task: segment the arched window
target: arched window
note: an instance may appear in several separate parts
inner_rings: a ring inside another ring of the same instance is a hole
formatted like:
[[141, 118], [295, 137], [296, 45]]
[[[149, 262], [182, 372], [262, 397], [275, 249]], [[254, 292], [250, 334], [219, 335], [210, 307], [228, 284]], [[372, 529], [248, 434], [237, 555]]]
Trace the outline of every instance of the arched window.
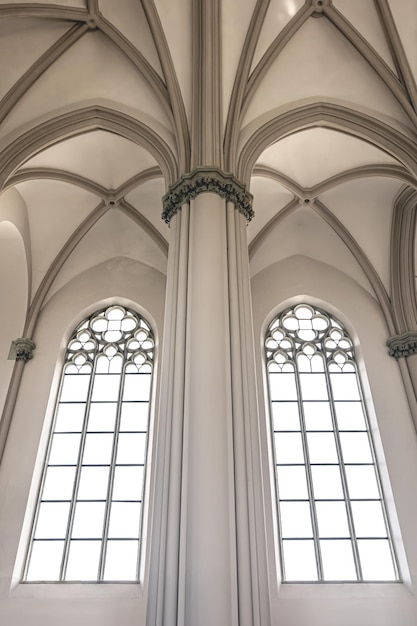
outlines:
[[283, 581], [388, 581], [399, 580], [389, 528], [352, 341], [344, 328], [332, 315], [307, 304], [301, 304], [287, 309], [274, 319], [267, 330], [265, 342], [274, 456]]
[[149, 411], [154, 351], [154, 339], [150, 325], [138, 313], [121, 306], [111, 306], [96, 313], [78, 325], [69, 340], [33, 526], [24, 575], [25, 581], [137, 581], [138, 577], [141, 543], [142, 512], [148, 433]]

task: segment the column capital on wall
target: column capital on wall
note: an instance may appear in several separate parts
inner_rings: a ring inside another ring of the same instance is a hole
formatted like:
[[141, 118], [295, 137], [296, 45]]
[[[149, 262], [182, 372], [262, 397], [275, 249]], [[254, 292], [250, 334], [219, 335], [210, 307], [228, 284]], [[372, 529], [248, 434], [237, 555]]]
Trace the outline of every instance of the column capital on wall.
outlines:
[[417, 353], [417, 331], [409, 331], [400, 335], [396, 335], [388, 339], [386, 343], [389, 349], [389, 355], [394, 357], [397, 359], [401, 357], [406, 357]]
[[248, 222], [253, 218], [254, 214], [252, 207], [253, 195], [246, 190], [246, 185], [240, 182], [230, 173], [225, 172], [215, 167], [202, 167], [195, 169], [191, 172], [183, 175], [179, 180], [172, 185], [167, 193], [163, 198], [163, 208], [162, 219], [169, 224], [170, 220], [181, 208], [183, 204], [188, 202], [193, 198], [202, 193], [215, 193], [233, 204], [246, 218]]
[[33, 357], [33, 352], [35, 348], [35, 344], [32, 340], [25, 338], [19, 338], [12, 341], [10, 349], [8, 358], [9, 360], [24, 361], [25, 363]]

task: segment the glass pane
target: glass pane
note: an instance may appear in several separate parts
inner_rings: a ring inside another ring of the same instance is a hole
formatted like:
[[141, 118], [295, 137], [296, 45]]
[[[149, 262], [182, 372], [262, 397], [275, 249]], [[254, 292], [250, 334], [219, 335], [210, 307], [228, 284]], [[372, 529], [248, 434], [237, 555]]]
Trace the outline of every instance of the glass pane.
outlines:
[[75, 465], [78, 461], [79, 447], [81, 435], [79, 434], [55, 434], [52, 440], [52, 444], [49, 459], [49, 464], [54, 465], [54, 464], [67, 465]]
[[295, 375], [292, 373], [273, 373], [269, 375], [270, 387], [270, 395], [272, 401], [287, 400], [297, 400], [297, 393], [295, 381]]
[[302, 444], [301, 433], [279, 433], [274, 436], [275, 438], [276, 462], [281, 464], [296, 463], [305, 463]]
[[90, 406], [88, 425], [88, 431], [107, 431], [111, 432], [114, 430], [117, 410], [117, 403], [92, 403]]
[[311, 463], [338, 463], [338, 457], [333, 433], [321, 433], [309, 432], [307, 435], [309, 454]]
[[84, 453], [83, 458], [83, 464], [91, 464], [96, 465], [103, 464], [110, 464], [114, 434], [87, 434], [86, 436]]
[[96, 374], [94, 378], [92, 401], [117, 401], [119, 392], [120, 378], [120, 374]]
[[314, 581], [318, 580], [314, 544], [312, 540], [297, 541], [297, 540], [283, 541], [283, 551], [285, 574], [285, 581]]
[[107, 498], [109, 467], [82, 467], [80, 481], [77, 496], [78, 500], [101, 500]]
[[64, 545], [64, 541], [34, 541], [33, 543], [29, 566], [26, 580], [31, 581], [55, 581], [59, 580], [60, 570]]
[[336, 501], [337, 502], [316, 502], [316, 508], [319, 531], [319, 536], [325, 538], [333, 537], [344, 538], [350, 537], [345, 503]]
[[70, 502], [53, 502], [51, 503], [41, 503], [39, 509], [36, 527], [35, 538], [38, 539], [64, 539], [66, 535]]
[[146, 442], [146, 433], [137, 433], [133, 434], [129, 433], [130, 434], [120, 434], [118, 440], [117, 455], [116, 464], [142, 464], [145, 462]]
[[124, 380], [124, 386], [123, 401], [144, 401], [149, 400], [150, 394], [150, 390], [151, 374], [126, 374]]
[[146, 433], [148, 426], [149, 402], [139, 402], [135, 403], [131, 402], [124, 402], [122, 405], [121, 414], [120, 431], [142, 431]]
[[280, 430], [300, 430], [299, 409], [298, 402], [272, 402], [272, 409], [273, 429], [277, 431]]
[[107, 549], [104, 576], [104, 580], [122, 580], [129, 581], [136, 580], [137, 576], [137, 567], [139, 542], [137, 541], [109, 540], [107, 544]]
[[113, 500], [141, 500], [143, 484], [144, 468], [139, 466], [140, 467], [116, 467], [115, 471], [113, 489]]
[[120, 373], [122, 372], [123, 362], [123, 358], [119, 355], [115, 355], [110, 361], [109, 368], [109, 372], [112, 373]]
[[81, 432], [84, 419], [85, 403], [70, 403], [66, 404], [59, 404], [55, 426], [55, 432]]
[[339, 430], [366, 430], [366, 425], [361, 402], [335, 402], [335, 409], [337, 420]]
[[94, 581], [98, 580], [98, 573], [101, 545], [102, 541], [79, 541], [75, 540], [70, 542], [69, 555], [65, 580]]
[[313, 372], [323, 372], [324, 370], [324, 365], [323, 358], [321, 354], [315, 353], [311, 359], [311, 368]]
[[357, 540], [363, 577], [364, 580], [395, 580], [396, 577], [389, 545], [388, 540], [377, 539], [373, 540]]
[[113, 502], [111, 506], [109, 530], [108, 538], [139, 538], [140, 522], [141, 504], [134, 502]]
[[340, 434], [340, 438], [343, 458], [345, 463], [372, 463], [373, 461], [367, 433], [353, 433], [345, 432]]
[[308, 502], [280, 502], [280, 513], [282, 538], [309, 538], [313, 536], [310, 511], [310, 507]]
[[345, 466], [345, 470], [347, 479], [349, 495], [351, 499], [372, 498], [379, 498], [379, 491], [376, 479], [375, 471], [373, 466], [362, 466]]
[[358, 400], [360, 399], [357, 381], [357, 377], [356, 373], [331, 373], [330, 377], [334, 400]]
[[343, 498], [343, 492], [339, 466], [312, 466], [311, 468], [313, 487], [314, 497], [317, 499], [338, 499]]
[[357, 576], [353, 556], [351, 540], [320, 540], [320, 546], [322, 559], [324, 580], [329, 581], [338, 581], [357, 580]]
[[77, 502], [75, 512], [72, 534], [72, 538], [102, 538], [105, 507], [105, 502]]
[[277, 466], [278, 485], [279, 497], [281, 499], [308, 499], [308, 495], [306, 478], [305, 467], [303, 466]]
[[42, 494], [42, 500], [71, 500], [73, 491], [75, 473], [76, 467], [48, 467], [46, 474], [44, 486]]
[[387, 537], [387, 531], [380, 501], [355, 501], [351, 503], [355, 529], [356, 535], [358, 537]]
[[328, 400], [328, 395], [326, 381], [324, 374], [300, 374], [301, 393], [303, 400]]
[[330, 406], [328, 402], [303, 402], [303, 406], [306, 430], [333, 430], [333, 426], [330, 409]]
[[61, 393], [60, 402], [66, 402], [70, 401], [75, 402], [85, 402], [87, 398], [88, 388], [89, 387], [90, 375], [75, 374], [77, 375], [65, 375], [64, 378]]

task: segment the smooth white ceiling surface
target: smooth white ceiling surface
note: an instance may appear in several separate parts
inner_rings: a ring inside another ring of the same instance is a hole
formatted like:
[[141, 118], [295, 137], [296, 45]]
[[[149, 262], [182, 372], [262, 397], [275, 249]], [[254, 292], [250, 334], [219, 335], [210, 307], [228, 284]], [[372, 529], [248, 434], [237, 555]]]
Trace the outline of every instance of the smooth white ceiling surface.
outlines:
[[259, 164], [268, 166], [280, 172], [303, 187], [311, 187], [337, 174], [365, 165], [381, 163], [396, 163], [396, 161], [386, 153], [365, 142], [358, 139], [336, 131], [320, 128], [313, 128], [284, 138], [264, 151], [258, 160]]
[[35, 168], [39, 167], [64, 170], [89, 179], [111, 189], [115, 189], [136, 174], [157, 165], [156, 161], [146, 150], [130, 141], [112, 133], [101, 131], [95, 131], [68, 139], [45, 150], [25, 163], [25, 168]]
[[[46, 0], [42, 2], [0, 1], [0, 184], [21, 194], [28, 216], [25, 234], [26, 261], [33, 298], [43, 278], [59, 270], [49, 295], [95, 264], [117, 257], [129, 258], [165, 273], [170, 229], [161, 219], [162, 197], [172, 183], [198, 165], [196, 143], [204, 107], [210, 103], [218, 120], [220, 150], [224, 151], [217, 165], [237, 176], [253, 192], [255, 217], [247, 229], [252, 275], [287, 256], [301, 254], [334, 265], [372, 292], [366, 273], [341, 238], [340, 224], [390, 295], [390, 254], [392, 222], [397, 194], [405, 184], [417, 186], [417, 0], [324, 0], [320, 7], [312, 0], [177, 0]], [[210, 63], [218, 63], [219, 79], [210, 85]], [[67, 258], [64, 247], [77, 239], [77, 244]], [[89, 232], [77, 234], [85, 219], [89, 225]], [[87, 220], [96, 214], [100, 218], [91, 225]], [[201, 45], [208, 37], [211, 43], [204, 51]]]

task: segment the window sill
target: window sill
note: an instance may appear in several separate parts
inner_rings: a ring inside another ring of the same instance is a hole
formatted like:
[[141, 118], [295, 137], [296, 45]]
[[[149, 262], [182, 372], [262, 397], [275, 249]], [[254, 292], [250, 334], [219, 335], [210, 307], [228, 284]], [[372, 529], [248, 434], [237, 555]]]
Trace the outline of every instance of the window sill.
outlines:
[[140, 599], [144, 596], [143, 589], [143, 585], [137, 582], [31, 582], [21, 581], [11, 588], [10, 596], [16, 598], [60, 598], [64, 599], [81, 598], [131, 598]]
[[324, 598], [375, 598], [399, 598], [410, 593], [409, 588], [401, 581], [355, 582], [348, 581], [346, 582], [282, 582], [279, 586], [278, 593], [279, 599], [290, 599], [301, 598], [305, 599]]

